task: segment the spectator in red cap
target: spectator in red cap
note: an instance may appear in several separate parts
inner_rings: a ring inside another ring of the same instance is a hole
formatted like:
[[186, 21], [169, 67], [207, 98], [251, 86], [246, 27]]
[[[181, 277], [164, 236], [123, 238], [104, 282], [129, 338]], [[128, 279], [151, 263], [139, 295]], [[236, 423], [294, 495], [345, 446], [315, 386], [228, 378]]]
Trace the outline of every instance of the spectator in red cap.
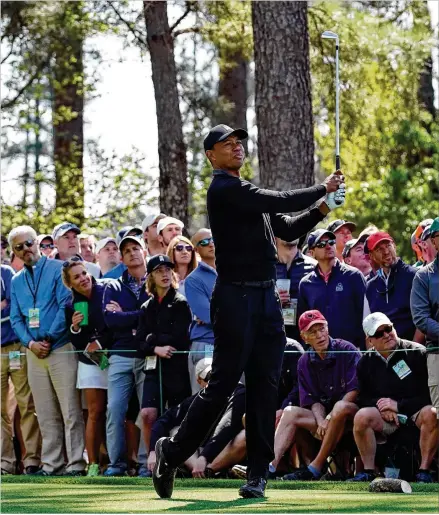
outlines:
[[[333, 451], [344, 433], [346, 421], [353, 419], [358, 409], [356, 403], [358, 386], [356, 374], [356, 364], [362, 356], [352, 344], [344, 340], [330, 338], [328, 331], [328, 322], [319, 310], [311, 310], [303, 313], [299, 319], [299, 328], [303, 339], [310, 347], [299, 360], [298, 367], [300, 406], [288, 406], [284, 410], [275, 434], [275, 458], [271, 464], [271, 471], [275, 470], [280, 460], [289, 447], [294, 443], [297, 429], [303, 429], [309, 432], [316, 438], [323, 442], [317, 455], [308, 467], [283, 477], [287, 480], [315, 480], [322, 476], [327, 458]], [[344, 351], [338, 355], [337, 351]]]
[[397, 332], [402, 338], [413, 341], [422, 342], [424, 337], [419, 331], [415, 334], [415, 328], [410, 309], [410, 296], [413, 280], [416, 272], [415, 268], [405, 263], [398, 257], [394, 240], [388, 233], [380, 231], [368, 236], [365, 245], [365, 250], [379, 266], [377, 273], [367, 284], [366, 295], [371, 312], [382, 312], [389, 318], [394, 325]]
[[341, 261], [343, 261], [343, 251], [347, 242], [353, 239], [353, 233], [356, 228], [356, 224], [344, 220], [338, 219], [328, 224], [327, 230], [335, 234], [336, 238], [336, 257]]

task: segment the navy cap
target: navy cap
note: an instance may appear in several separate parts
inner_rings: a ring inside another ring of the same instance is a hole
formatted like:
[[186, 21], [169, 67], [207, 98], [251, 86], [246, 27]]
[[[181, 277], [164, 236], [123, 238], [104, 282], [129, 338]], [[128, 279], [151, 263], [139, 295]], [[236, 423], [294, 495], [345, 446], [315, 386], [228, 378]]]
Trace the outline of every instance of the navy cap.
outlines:
[[167, 255], [164, 255], [160, 254], [150, 258], [147, 264], [147, 272], [148, 274], [155, 270], [161, 266], [164, 265], [172, 269], [176, 267], [175, 266], [174, 264]]
[[211, 150], [216, 143], [221, 142], [225, 140], [229, 137], [233, 135], [237, 136], [240, 140], [248, 138], [248, 134], [246, 130], [242, 129], [234, 129], [224, 124], [220, 124], [212, 128], [204, 140], [204, 151]]
[[116, 242], [119, 247], [121, 240], [130, 232], [134, 233], [132, 234], [138, 236], [139, 236], [143, 234], [141, 227], [137, 226], [126, 226], [121, 228], [118, 232], [116, 236]]
[[77, 235], [81, 233], [81, 231], [77, 225], [73, 223], [68, 222], [64, 222], [56, 226], [53, 230], [52, 234], [52, 238], [54, 241], [56, 240], [70, 231], [74, 231]]
[[335, 239], [335, 234], [332, 232], [325, 229], [318, 229], [318, 230], [311, 232], [308, 237], [307, 244], [309, 249], [311, 249], [320, 241], [322, 237], [326, 235], [330, 237], [331, 239]]
[[342, 227], [344, 226], [348, 227], [351, 232], [355, 231], [357, 225], [352, 222], [344, 221], [346, 220], [337, 219], [329, 224], [327, 227], [327, 230], [332, 232], [333, 233], [334, 233]]

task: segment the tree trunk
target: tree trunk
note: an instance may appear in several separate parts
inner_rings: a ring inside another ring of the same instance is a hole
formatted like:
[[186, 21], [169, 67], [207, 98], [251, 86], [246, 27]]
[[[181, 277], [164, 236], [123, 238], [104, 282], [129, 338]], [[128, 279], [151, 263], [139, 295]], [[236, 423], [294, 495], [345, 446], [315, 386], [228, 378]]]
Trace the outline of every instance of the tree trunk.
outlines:
[[255, 102], [258, 133], [258, 152], [261, 186], [272, 189], [283, 190], [310, 186], [314, 184], [314, 147], [309, 48], [309, 39], [307, 21], [307, 3], [298, 1], [254, 1], [252, 5], [255, 65]]
[[[247, 77], [248, 63], [241, 51], [230, 55], [226, 52], [219, 49], [220, 63], [220, 75], [218, 95], [220, 103], [220, 107], [216, 123], [223, 123], [234, 128], [242, 128], [247, 129]], [[247, 140], [243, 141], [247, 153]]]
[[159, 178], [160, 210], [168, 215], [176, 217], [188, 225], [188, 176], [186, 152], [186, 148], [183, 138], [182, 123], [177, 86], [177, 79], [174, 55], [174, 45], [172, 36], [170, 32], [167, 14], [167, 3], [163, 1], [144, 1], [144, 14], [147, 32], [147, 39], [150, 55], [157, 113], [159, 166], [160, 174]]
[[77, 24], [81, 22], [75, 21], [83, 17], [83, 2], [66, 2], [60, 18], [60, 28], [59, 39], [56, 43], [56, 51], [55, 64], [53, 68], [53, 129], [56, 197], [56, 212], [61, 217], [68, 215], [68, 219], [80, 225], [84, 219], [83, 145], [84, 141], [83, 128], [84, 95], [83, 40], [83, 35]]

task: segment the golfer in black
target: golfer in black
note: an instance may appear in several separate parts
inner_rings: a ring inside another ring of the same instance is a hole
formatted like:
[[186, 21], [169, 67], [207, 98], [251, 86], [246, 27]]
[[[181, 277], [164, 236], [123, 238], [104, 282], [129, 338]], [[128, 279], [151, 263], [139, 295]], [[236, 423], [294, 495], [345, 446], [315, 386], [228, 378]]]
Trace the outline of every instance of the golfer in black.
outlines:
[[[204, 150], [214, 169], [212, 182], [207, 193], [208, 214], [216, 249], [216, 263], [218, 276], [211, 300], [211, 316], [215, 338], [211, 378], [207, 387], [201, 390], [193, 402], [177, 434], [171, 438], [160, 438], [156, 445], [157, 460], [153, 475], [154, 488], [160, 497], [169, 498], [172, 494], [176, 467], [196, 451], [216, 421], [244, 371], [246, 382], [246, 432], [248, 463], [248, 482], [238, 491], [242, 497], [264, 497], [269, 462], [274, 458], [275, 413], [277, 405], [277, 391], [286, 339], [279, 297], [275, 289], [277, 253], [274, 236], [286, 241], [295, 240], [313, 228], [332, 208], [336, 207], [334, 196], [341, 205], [344, 201], [344, 187], [337, 189], [344, 179], [340, 173], [331, 174], [322, 185], [300, 190], [279, 192], [263, 190], [240, 178], [239, 171], [245, 159], [244, 149], [241, 140], [249, 136], [243, 128], [235, 130], [225, 125], [218, 125], [211, 130], [204, 141]], [[277, 213], [305, 210], [326, 195], [325, 202], [295, 218]]]

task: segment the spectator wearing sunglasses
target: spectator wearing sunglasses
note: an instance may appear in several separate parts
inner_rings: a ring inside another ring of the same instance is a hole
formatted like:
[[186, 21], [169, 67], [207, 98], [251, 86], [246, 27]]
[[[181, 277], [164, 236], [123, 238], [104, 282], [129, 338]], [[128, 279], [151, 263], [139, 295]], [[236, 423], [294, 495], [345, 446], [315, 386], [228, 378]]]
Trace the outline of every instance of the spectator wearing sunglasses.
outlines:
[[[12, 230], [9, 236], [10, 244], [13, 250], [24, 262], [24, 269], [13, 277], [11, 291], [11, 321], [13, 329], [22, 343], [27, 349], [28, 379], [33, 395], [42, 437], [42, 451], [41, 460], [44, 466], [37, 474], [45, 476], [62, 474], [65, 470], [66, 475], [85, 475], [85, 462], [83, 458], [84, 442], [84, 424], [80, 401], [76, 387], [78, 360], [71, 343], [65, 317], [65, 307], [70, 297], [70, 292], [63, 284], [61, 276], [62, 262], [42, 256], [35, 231], [30, 226], [21, 226]], [[64, 448], [67, 456], [67, 465], [64, 460]], [[59, 436], [65, 434], [65, 439]]]
[[335, 247], [336, 241], [335, 234], [324, 229], [318, 229], [310, 234], [308, 238], [308, 246], [313, 249], [317, 264], [312, 271], [301, 280], [299, 286], [298, 316], [309, 310], [319, 310], [324, 316], [328, 323], [329, 331], [333, 338], [340, 338], [353, 344], [360, 349], [365, 349], [365, 340], [362, 328], [363, 313], [368, 314], [368, 307], [365, 299], [366, 283], [365, 279], [360, 271], [339, 261], [336, 257]]
[[171, 240], [168, 246], [167, 255], [175, 266], [175, 270], [179, 283], [179, 293], [185, 296], [185, 280], [188, 275], [195, 270], [198, 264], [194, 246], [189, 239], [181, 235], [179, 235]]
[[55, 247], [53, 239], [51, 235], [47, 234], [40, 234], [37, 239], [42, 256], [43, 255], [49, 258], [52, 257]]
[[436, 411], [436, 415], [439, 422], [439, 307], [439, 217], [436, 217], [430, 227], [430, 238], [436, 250], [436, 257], [431, 263], [418, 269], [412, 285], [411, 298], [411, 310], [414, 322], [418, 330], [426, 335], [426, 345], [428, 352], [427, 360], [429, 380], [428, 381], [432, 403]]
[[403, 262], [401, 258], [397, 257], [397, 252], [394, 240], [388, 233], [380, 231], [369, 236], [366, 241], [364, 249], [379, 266], [376, 275], [367, 284], [366, 294], [371, 312], [382, 312], [390, 319], [400, 337], [412, 341], [423, 342], [423, 336], [421, 332], [416, 330], [412, 317], [410, 307], [410, 296], [414, 277], [416, 273], [415, 268]]
[[217, 278], [215, 262], [215, 246], [210, 229], [202, 228], [193, 235], [192, 242], [200, 258], [198, 266], [185, 280], [185, 289], [186, 297], [194, 317], [190, 328], [191, 350], [194, 354], [189, 354], [188, 359], [189, 372], [191, 384], [192, 394], [197, 393], [201, 389], [195, 373], [195, 369], [197, 364], [201, 359], [212, 355], [213, 349], [214, 337], [210, 313], [210, 306], [213, 289]]
[[400, 338], [391, 321], [384, 313], [374, 312], [367, 316], [362, 323], [368, 341], [369, 351], [362, 356], [357, 366], [357, 373], [359, 384], [359, 404], [361, 408], [354, 417], [354, 435], [364, 466], [364, 471], [356, 475], [351, 481], [372, 481], [375, 477], [375, 455], [377, 442], [383, 442], [400, 427], [406, 423], [414, 423], [420, 430], [421, 465], [416, 478], [418, 482], [432, 483], [432, 477], [429, 468], [434, 457], [437, 453], [438, 437], [438, 426], [436, 416], [431, 406], [427, 374], [426, 349], [423, 345]]

